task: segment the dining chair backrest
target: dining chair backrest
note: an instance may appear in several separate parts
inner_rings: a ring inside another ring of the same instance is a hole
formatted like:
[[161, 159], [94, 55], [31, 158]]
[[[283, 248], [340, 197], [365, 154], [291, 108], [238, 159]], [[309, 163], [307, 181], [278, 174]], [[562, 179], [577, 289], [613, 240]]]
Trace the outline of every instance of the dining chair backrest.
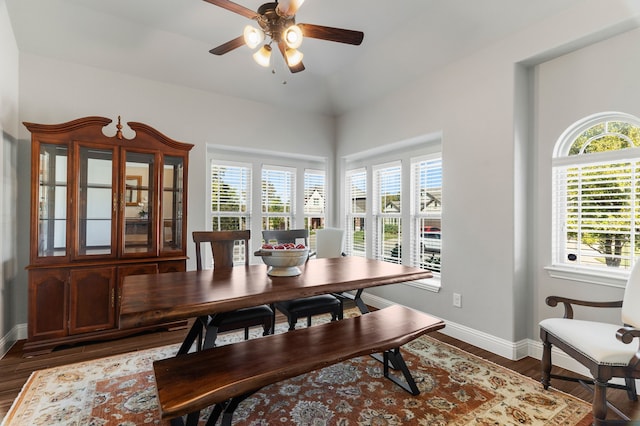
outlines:
[[234, 266], [234, 249], [236, 241], [244, 241], [244, 265], [249, 265], [249, 250], [250, 230], [243, 230], [241, 231], [193, 231], [193, 240], [196, 246], [196, 258], [197, 270], [203, 270], [203, 258], [201, 248], [202, 243], [209, 243], [212, 251], [214, 262], [214, 268], [229, 268]]
[[343, 253], [342, 247], [343, 243], [344, 230], [336, 228], [325, 228], [316, 230], [316, 258], [332, 258], [341, 257]]
[[302, 243], [308, 247], [309, 231], [306, 229], [293, 229], [289, 230], [262, 230], [263, 240], [267, 243], [271, 243], [275, 242], [280, 243], [295, 243], [293, 244]]
[[635, 328], [640, 328], [640, 261], [638, 261], [633, 268], [628, 279], [625, 289], [623, 300], [623, 304], [621, 312], [622, 320], [623, 324], [627, 324], [632, 326]]

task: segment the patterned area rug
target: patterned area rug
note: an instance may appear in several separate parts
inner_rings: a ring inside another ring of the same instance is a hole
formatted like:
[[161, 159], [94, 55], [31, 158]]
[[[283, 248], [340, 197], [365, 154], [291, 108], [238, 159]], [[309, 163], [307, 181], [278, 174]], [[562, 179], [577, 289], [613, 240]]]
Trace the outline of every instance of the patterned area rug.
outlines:
[[[590, 405], [556, 390], [544, 391], [540, 383], [424, 335], [402, 348], [403, 355], [421, 391], [415, 398], [382, 376], [382, 364], [370, 357], [361, 357], [266, 387], [241, 403], [234, 415], [234, 424], [255, 426], [270, 425], [338, 425], [342, 426], [395, 425], [590, 425], [592, 420]], [[33, 372], [1, 425], [120, 425], [124, 426], [161, 424], [155, 394], [155, 384], [152, 366], [153, 360], [173, 356], [178, 348], [173, 345]], [[219, 344], [226, 344], [243, 338], [238, 332], [220, 336]], [[209, 409], [201, 412], [201, 425], [207, 421]], [[283, 325], [278, 331], [286, 331]]]

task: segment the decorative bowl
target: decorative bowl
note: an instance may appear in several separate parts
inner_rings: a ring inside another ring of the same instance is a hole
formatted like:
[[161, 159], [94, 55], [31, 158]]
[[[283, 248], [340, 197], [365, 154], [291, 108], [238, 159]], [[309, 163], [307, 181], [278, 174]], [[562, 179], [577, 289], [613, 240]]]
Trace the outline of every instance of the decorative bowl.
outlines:
[[254, 253], [259, 256], [261, 256], [264, 263], [269, 266], [268, 275], [273, 276], [296, 276], [301, 274], [301, 271], [298, 267], [304, 264], [308, 257], [309, 250], [308, 248], [300, 249], [265, 249], [263, 248]]

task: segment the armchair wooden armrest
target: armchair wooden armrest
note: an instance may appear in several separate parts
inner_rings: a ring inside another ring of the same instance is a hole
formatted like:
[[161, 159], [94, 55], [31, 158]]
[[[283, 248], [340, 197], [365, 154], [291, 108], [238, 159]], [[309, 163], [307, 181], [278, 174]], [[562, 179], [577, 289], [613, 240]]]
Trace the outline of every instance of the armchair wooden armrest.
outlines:
[[583, 306], [601, 308], [622, 308], [622, 300], [618, 301], [600, 302], [580, 300], [562, 297], [560, 296], [550, 296], [546, 298], [546, 304], [549, 306], [554, 307], [561, 303], [564, 305], [564, 314], [563, 318], [572, 319], [574, 315], [572, 305], [576, 305]]
[[628, 344], [632, 342], [634, 338], [640, 337], [640, 330], [630, 326], [626, 326], [621, 328], [617, 331], [616, 336], [621, 342]]
[[[628, 344], [633, 342], [634, 338], [640, 338], [640, 329], [635, 328], [630, 326], [626, 326], [619, 329], [616, 334], [617, 339], [624, 343]], [[640, 367], [640, 347], [634, 357], [629, 363], [632, 368], [637, 369]]]

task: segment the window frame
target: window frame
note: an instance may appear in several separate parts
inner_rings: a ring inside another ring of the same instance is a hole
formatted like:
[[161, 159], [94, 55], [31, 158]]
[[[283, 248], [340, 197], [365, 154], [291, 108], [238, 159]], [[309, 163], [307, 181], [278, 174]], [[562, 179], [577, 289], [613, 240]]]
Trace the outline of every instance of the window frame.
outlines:
[[[438, 132], [404, 141], [386, 145], [380, 148], [343, 156], [340, 160], [339, 165], [343, 184], [340, 189], [342, 193], [342, 207], [340, 215], [345, 223], [345, 247], [347, 254], [352, 255], [353, 219], [357, 217], [363, 217], [365, 222], [365, 257], [375, 258], [375, 239], [374, 232], [371, 227], [375, 222], [373, 211], [375, 200], [373, 184], [374, 180], [374, 167], [399, 161], [401, 165], [402, 195], [401, 219], [403, 224], [402, 243], [403, 247], [412, 247], [412, 236], [418, 228], [413, 229], [415, 220], [411, 204], [413, 200], [412, 193], [412, 162], [418, 159], [439, 157], [442, 161], [442, 134]], [[350, 176], [355, 173], [360, 173], [366, 175], [366, 213], [362, 215], [357, 215], [350, 211]], [[438, 293], [441, 287], [441, 273], [433, 272], [433, 278], [408, 282], [402, 284]], [[412, 256], [410, 249], [408, 255], [402, 255], [402, 264], [411, 265]]]
[[[564, 171], [572, 167], [582, 168], [605, 164], [629, 163], [631, 167], [636, 169], [640, 168], [640, 147], [632, 147], [607, 151], [569, 155], [571, 148], [576, 140], [586, 131], [596, 126], [612, 122], [624, 122], [636, 127], [640, 127], [640, 119], [629, 114], [617, 112], [602, 112], [583, 118], [567, 128], [558, 139], [554, 147], [551, 170], [552, 177], [551, 192], [551, 245], [550, 264], [544, 268], [551, 277], [615, 287], [624, 287], [628, 278], [631, 267], [635, 261], [640, 261], [638, 256], [631, 255], [631, 261], [628, 269], [572, 264], [563, 260], [567, 253], [564, 249], [567, 245], [565, 222], [570, 214], [566, 205], [567, 194], [566, 179], [560, 176]], [[640, 186], [640, 180], [637, 176], [629, 179], [632, 190], [632, 201]], [[629, 204], [632, 210], [638, 208], [637, 194], [635, 204]], [[635, 223], [640, 223], [640, 216], [636, 215]], [[582, 204], [578, 202], [575, 209], [581, 209]], [[582, 232], [582, 228], [578, 228], [578, 232]], [[631, 235], [629, 241], [634, 241]]]
[[[262, 242], [262, 206], [261, 202], [262, 174], [263, 165], [273, 168], [287, 169], [294, 172], [293, 181], [298, 182], [304, 182], [305, 171], [325, 171], [325, 193], [328, 194], [331, 183], [327, 158], [319, 156], [301, 154], [281, 153], [256, 149], [250, 149], [231, 147], [223, 145], [207, 144], [207, 161], [208, 179], [206, 184], [207, 192], [207, 202], [204, 207], [207, 230], [211, 230], [213, 224], [211, 210], [212, 199], [211, 194], [211, 173], [213, 164], [245, 165], [251, 168], [251, 190], [249, 221], [252, 235], [250, 253], [258, 249]], [[292, 228], [304, 228], [306, 221], [304, 214], [304, 183], [302, 184], [294, 184], [294, 204], [291, 209], [295, 212], [292, 216]], [[325, 213], [331, 209], [332, 201], [330, 197], [325, 198]], [[251, 256], [250, 263], [255, 264], [263, 263], [257, 256]]]

